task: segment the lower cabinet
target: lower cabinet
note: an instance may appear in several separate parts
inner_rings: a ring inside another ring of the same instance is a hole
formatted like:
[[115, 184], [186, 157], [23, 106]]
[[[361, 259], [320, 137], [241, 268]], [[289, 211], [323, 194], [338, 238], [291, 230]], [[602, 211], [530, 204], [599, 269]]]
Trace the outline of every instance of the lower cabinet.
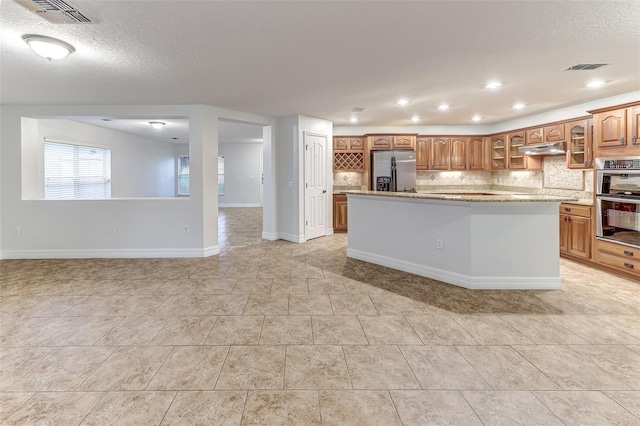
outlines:
[[334, 233], [346, 233], [347, 231], [348, 218], [347, 211], [347, 194], [333, 194], [333, 225]]
[[585, 259], [591, 259], [592, 224], [591, 213], [591, 207], [587, 206], [562, 203], [560, 207], [560, 253]]

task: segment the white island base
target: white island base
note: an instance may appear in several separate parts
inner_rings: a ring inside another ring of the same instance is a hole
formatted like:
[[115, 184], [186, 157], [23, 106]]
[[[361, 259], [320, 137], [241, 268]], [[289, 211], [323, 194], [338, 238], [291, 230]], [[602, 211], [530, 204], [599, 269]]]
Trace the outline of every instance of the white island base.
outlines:
[[527, 199], [515, 201], [477, 201], [426, 199], [418, 196], [358, 194], [348, 193], [348, 257], [392, 268], [471, 289], [561, 289], [559, 266], [559, 233], [558, 214], [560, 201]]

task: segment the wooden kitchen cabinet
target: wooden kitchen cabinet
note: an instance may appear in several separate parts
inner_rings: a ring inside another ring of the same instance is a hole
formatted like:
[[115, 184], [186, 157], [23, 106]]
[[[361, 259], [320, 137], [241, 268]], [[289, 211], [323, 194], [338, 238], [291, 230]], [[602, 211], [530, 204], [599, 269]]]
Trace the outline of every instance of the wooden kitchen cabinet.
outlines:
[[593, 137], [594, 153], [594, 157], [636, 156], [640, 155], [640, 142], [638, 132], [640, 125], [640, 102], [636, 102], [605, 110], [595, 110], [590, 112], [594, 113], [594, 132]]
[[373, 150], [407, 149], [414, 150], [416, 149], [416, 135], [367, 135], [369, 142], [369, 149]]
[[364, 172], [364, 137], [336, 136], [333, 139], [334, 156], [333, 154], [333, 171], [347, 171]]
[[416, 170], [428, 170], [429, 164], [429, 160], [430, 146], [433, 138], [428, 137], [424, 137], [418, 136], [416, 139]]
[[601, 240], [596, 240], [595, 258], [596, 262], [623, 274], [637, 279], [640, 277], [640, 249], [625, 245]]
[[467, 152], [468, 158], [467, 162], [469, 170], [485, 170], [485, 139], [482, 137], [470, 137], [469, 139]]
[[506, 135], [498, 135], [490, 137], [490, 148], [491, 170], [504, 170], [508, 168], [508, 151], [506, 139]]
[[560, 204], [560, 251], [561, 255], [565, 255], [572, 256], [587, 260], [591, 259], [592, 224], [591, 213], [591, 207], [587, 206], [564, 203]]
[[544, 142], [554, 142], [565, 141], [565, 128], [564, 124], [555, 124], [548, 126], [544, 127], [543, 131], [544, 135]]
[[396, 136], [392, 136], [391, 145], [392, 149], [404, 149], [415, 150], [416, 146], [416, 137], [412, 135], [400, 135]]
[[451, 138], [441, 138], [437, 137], [433, 138], [431, 146], [430, 165], [429, 169], [438, 170], [449, 170], [450, 164], [450, 146]]
[[545, 142], [544, 137], [544, 129], [542, 128], [538, 128], [536, 129], [531, 129], [526, 131], [526, 135], [525, 142], [527, 145], [543, 143]]
[[348, 223], [347, 194], [333, 194], [333, 225], [334, 233], [346, 233], [348, 230]]
[[469, 138], [465, 137], [452, 137], [450, 140], [450, 170], [467, 170], [468, 166], [467, 150], [469, 141]]
[[527, 160], [524, 153], [520, 152], [519, 148], [525, 146], [525, 132], [519, 132], [515, 133], [511, 133], [507, 135], [508, 151], [507, 168], [512, 169], [527, 169]]
[[590, 119], [568, 123], [566, 132], [567, 138], [567, 167], [574, 169], [581, 169], [593, 167], [593, 142], [592, 138], [593, 128], [593, 121]]
[[340, 151], [353, 150], [362, 151], [364, 147], [364, 137], [349, 137], [335, 136], [334, 139], [334, 151]]

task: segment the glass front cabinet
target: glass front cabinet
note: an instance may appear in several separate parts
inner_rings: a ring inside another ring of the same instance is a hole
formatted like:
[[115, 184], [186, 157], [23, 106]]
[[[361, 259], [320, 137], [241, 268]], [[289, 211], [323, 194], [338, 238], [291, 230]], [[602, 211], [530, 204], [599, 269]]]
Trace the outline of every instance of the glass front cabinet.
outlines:
[[593, 145], [592, 141], [593, 125], [592, 120], [583, 120], [567, 124], [567, 168], [591, 168], [593, 165]]

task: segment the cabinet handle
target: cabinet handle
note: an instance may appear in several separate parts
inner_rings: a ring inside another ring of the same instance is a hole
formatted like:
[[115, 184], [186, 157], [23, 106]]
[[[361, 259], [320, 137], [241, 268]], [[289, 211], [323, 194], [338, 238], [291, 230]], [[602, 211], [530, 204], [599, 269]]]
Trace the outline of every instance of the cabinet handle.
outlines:
[[625, 143], [625, 138], [623, 137], [621, 137], [620, 141], [620, 145], [624, 145]]
[[634, 256], [634, 252], [629, 250], [624, 250], [624, 255], [629, 256]]
[[571, 208], [566, 207], [565, 206], [564, 211], [569, 212], [571, 211]]
[[549, 135], [547, 134], [545, 138], [545, 139], [548, 143], [549, 139]]
[[635, 134], [632, 138], [632, 144], [635, 144], [633, 145], [637, 144], [637, 137]]
[[624, 266], [629, 269], [633, 269], [634, 267], [634, 265], [630, 263], [626, 263], [625, 261]]

